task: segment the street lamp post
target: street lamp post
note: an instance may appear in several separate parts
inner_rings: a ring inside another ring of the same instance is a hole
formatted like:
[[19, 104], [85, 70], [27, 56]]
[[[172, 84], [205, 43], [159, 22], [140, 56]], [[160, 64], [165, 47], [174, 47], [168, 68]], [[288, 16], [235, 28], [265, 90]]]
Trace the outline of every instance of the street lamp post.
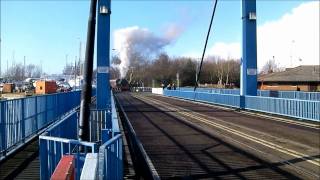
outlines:
[[2, 47], [1, 49], [2, 40], [0, 36], [0, 78], [2, 74], [2, 73], [1, 69], [2, 71], [1, 67], [2, 69], [2, 65], [1, 56], [2, 56], [1, 51]]

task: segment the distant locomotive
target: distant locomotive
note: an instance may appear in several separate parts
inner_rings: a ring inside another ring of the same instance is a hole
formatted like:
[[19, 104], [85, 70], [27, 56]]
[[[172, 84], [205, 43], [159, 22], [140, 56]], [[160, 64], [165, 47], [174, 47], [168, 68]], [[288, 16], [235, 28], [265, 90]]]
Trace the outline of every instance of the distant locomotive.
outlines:
[[122, 90], [120, 91], [129, 91], [130, 87], [129, 86], [129, 82], [125, 79], [117, 79], [116, 82], [116, 86]]

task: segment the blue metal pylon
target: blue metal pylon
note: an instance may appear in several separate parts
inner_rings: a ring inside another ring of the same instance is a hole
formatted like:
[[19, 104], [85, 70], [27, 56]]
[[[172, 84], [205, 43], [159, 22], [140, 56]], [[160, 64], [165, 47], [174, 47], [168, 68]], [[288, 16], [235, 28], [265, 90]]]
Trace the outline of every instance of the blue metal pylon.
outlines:
[[111, 4], [111, 0], [98, 0], [98, 9], [97, 32], [97, 87], [96, 91], [97, 101], [97, 109], [105, 109], [111, 107], [111, 93], [109, 80], [110, 76], [110, 55], [109, 57], [110, 49], [110, 26]]
[[[242, 57], [241, 61], [240, 90], [240, 96], [244, 96], [248, 95], [255, 96], [257, 95], [257, 42], [256, 19], [256, 0], [242, 0]], [[241, 101], [241, 106], [244, 107], [244, 98], [242, 97], [243, 101]]]

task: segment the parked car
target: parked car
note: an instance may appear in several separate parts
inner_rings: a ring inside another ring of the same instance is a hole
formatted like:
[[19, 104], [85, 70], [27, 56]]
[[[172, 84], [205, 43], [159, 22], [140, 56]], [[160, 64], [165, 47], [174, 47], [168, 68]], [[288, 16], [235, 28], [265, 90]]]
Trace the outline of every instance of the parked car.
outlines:
[[23, 86], [22, 87], [23, 91], [28, 92], [36, 90], [35, 89], [35, 87], [34, 87], [32, 82], [24, 82]]
[[57, 92], [68, 92], [72, 90], [72, 89], [69, 83], [65, 82], [57, 82], [57, 87], [58, 85]]
[[3, 84], [5, 83], [0, 83], [0, 90], [1, 94], [3, 90]]

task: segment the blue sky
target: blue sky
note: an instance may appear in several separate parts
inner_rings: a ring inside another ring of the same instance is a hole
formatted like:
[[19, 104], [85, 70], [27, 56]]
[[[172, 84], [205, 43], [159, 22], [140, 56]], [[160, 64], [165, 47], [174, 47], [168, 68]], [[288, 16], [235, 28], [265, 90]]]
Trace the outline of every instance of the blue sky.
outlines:
[[[8, 60], [10, 68], [14, 54], [15, 63], [22, 63], [25, 55], [28, 63], [38, 64], [42, 61], [44, 71], [50, 73], [60, 73], [66, 62], [66, 54], [68, 54], [68, 62], [74, 61], [75, 57], [79, 55], [79, 41], [85, 42], [89, 7], [89, 1], [85, 0], [76, 0], [72, 1], [60, 0], [28, 1], [6, 0], [1, 0], [1, 47], [2, 73], [6, 70]], [[160, 36], [168, 25], [173, 24], [180, 25], [183, 29], [182, 33], [177, 37], [176, 41], [165, 48], [169, 55], [179, 56], [187, 54], [191, 52], [198, 53], [202, 50], [212, 8], [213, 1], [206, 0], [196, 1], [189, 0], [181, 1], [177, 0], [173, 1], [148, 1], [146, 0], [136, 1], [112, 0], [111, 32], [123, 28], [134, 26], [145, 28]], [[240, 0], [220, 0], [218, 5], [215, 20], [214, 18], [213, 30], [208, 47], [212, 46], [216, 42], [223, 42], [228, 43], [241, 41], [241, 29]], [[257, 5], [258, 25], [271, 21], [277, 20], [286, 13], [305, 2], [297, 0], [258, 0]], [[113, 47], [113, 38], [111, 33], [111, 48]]]

